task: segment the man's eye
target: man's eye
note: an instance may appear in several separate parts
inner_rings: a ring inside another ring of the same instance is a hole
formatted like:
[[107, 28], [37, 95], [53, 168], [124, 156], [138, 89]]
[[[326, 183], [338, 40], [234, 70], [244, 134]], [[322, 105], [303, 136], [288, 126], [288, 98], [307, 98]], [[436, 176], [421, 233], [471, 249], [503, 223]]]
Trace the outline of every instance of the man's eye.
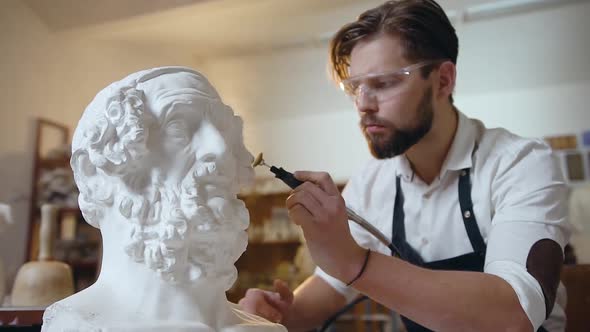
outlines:
[[385, 89], [397, 86], [400, 82], [399, 78], [393, 77], [385, 77], [387, 78], [383, 78], [373, 81], [372, 84], [372, 88], [377, 90], [381, 89]]

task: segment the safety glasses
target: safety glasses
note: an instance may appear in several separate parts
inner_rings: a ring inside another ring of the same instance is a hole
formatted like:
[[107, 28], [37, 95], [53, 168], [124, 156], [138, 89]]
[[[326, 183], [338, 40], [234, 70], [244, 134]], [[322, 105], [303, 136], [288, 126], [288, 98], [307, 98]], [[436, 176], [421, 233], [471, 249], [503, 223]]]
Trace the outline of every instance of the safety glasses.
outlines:
[[373, 73], [355, 76], [342, 81], [340, 85], [341, 88], [356, 104], [362, 96], [374, 99], [378, 102], [386, 101], [394, 97], [404, 91], [407, 86], [407, 82], [411, 74], [417, 70], [423, 67], [444, 62], [447, 59], [441, 59], [437, 60], [431, 60], [419, 62], [403, 68], [393, 71], [378, 73]]

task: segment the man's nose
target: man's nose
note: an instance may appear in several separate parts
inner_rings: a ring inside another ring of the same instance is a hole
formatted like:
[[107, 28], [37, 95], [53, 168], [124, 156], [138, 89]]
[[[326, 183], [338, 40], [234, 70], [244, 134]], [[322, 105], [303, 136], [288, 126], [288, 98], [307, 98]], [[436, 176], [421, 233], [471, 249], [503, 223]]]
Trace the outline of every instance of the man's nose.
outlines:
[[355, 100], [355, 104], [357, 108], [360, 113], [374, 113], [378, 111], [378, 104], [376, 98], [372, 93], [362, 86], [359, 89], [359, 90]]

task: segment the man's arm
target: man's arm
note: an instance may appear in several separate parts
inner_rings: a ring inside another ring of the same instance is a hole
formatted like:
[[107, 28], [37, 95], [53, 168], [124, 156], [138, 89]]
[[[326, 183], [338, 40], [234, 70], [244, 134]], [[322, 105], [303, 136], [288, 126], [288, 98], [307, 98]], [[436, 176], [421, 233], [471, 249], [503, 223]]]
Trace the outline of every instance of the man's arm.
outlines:
[[522, 308], [514, 291], [508, 283], [497, 276], [476, 272], [436, 271], [420, 268], [393, 257], [374, 252], [372, 252], [365, 272], [354, 284], [354, 288], [391, 309], [435, 331], [533, 331], [532, 325]]
[[[498, 276], [484, 273], [444, 271], [433, 271], [416, 267], [396, 258], [372, 252], [365, 273], [352, 285], [356, 289], [399, 313], [408, 317], [425, 326], [438, 331], [533, 331], [533, 326], [521, 306], [515, 291], [508, 282]], [[328, 173], [296, 172], [296, 177], [303, 181], [308, 181], [295, 189], [293, 193], [287, 200], [287, 206], [292, 220], [302, 227], [311, 254], [316, 264], [329, 274], [345, 283], [352, 281], [361, 269], [365, 255], [365, 250], [358, 246], [350, 234], [344, 202]]]

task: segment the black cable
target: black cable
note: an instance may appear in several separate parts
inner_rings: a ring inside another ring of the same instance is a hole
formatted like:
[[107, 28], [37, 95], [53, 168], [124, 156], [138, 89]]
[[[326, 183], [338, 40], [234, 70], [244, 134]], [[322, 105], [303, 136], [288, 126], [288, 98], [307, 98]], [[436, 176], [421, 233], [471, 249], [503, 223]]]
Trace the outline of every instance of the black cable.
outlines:
[[358, 298], [344, 306], [334, 314], [327, 320], [326, 320], [322, 326], [318, 331], [320, 332], [324, 332], [325, 331], [343, 314], [359, 303], [364, 301], [368, 299], [367, 295], [362, 295], [362, 296]]

